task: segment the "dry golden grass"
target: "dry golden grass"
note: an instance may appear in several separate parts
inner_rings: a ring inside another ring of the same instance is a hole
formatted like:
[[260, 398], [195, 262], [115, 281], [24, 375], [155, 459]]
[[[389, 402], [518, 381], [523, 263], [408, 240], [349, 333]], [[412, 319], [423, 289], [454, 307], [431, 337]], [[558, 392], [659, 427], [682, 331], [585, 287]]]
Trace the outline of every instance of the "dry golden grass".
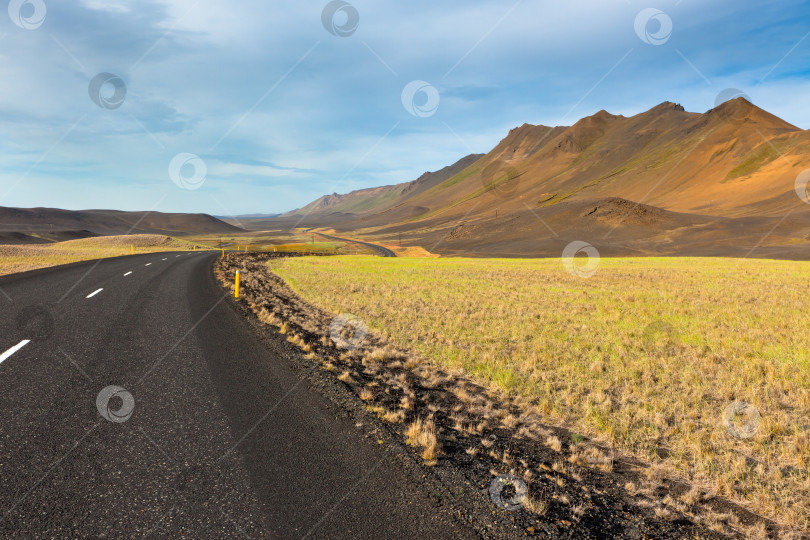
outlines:
[[[810, 262], [716, 259], [603, 259], [596, 275], [586, 280], [567, 274], [559, 260], [389, 259], [370, 257], [274, 259], [270, 267], [304, 297], [335, 313], [353, 313], [398, 347], [411, 350], [448, 368], [460, 368], [479, 380], [532, 401], [550, 419], [655, 463], [653, 482], [665, 471], [791, 526], [807, 530], [810, 509], [810, 334], [803, 328], [810, 289]], [[762, 417], [750, 438], [734, 438], [722, 423], [723, 411], [735, 401], [752, 404]]]
[[120, 256], [130, 254], [130, 246], [134, 246], [135, 254], [168, 251], [188, 251], [192, 249], [192, 243], [162, 235], [146, 234], [96, 237], [49, 244], [21, 245], [0, 245], [0, 275], [3, 275], [86, 260]]
[[[377, 242], [378, 244], [391, 250], [399, 257], [414, 258], [437, 258], [441, 255], [431, 253], [425, 249], [419, 246], [405, 246], [401, 247], [397, 244], [393, 244], [389, 243], [381, 244]], [[374, 240], [369, 240], [374, 244]]]
[[421, 457], [429, 464], [435, 463], [441, 451], [440, 445], [436, 435], [436, 429], [435, 424], [432, 418], [419, 418], [409, 425], [406, 432], [407, 444], [422, 448], [422, 452]]

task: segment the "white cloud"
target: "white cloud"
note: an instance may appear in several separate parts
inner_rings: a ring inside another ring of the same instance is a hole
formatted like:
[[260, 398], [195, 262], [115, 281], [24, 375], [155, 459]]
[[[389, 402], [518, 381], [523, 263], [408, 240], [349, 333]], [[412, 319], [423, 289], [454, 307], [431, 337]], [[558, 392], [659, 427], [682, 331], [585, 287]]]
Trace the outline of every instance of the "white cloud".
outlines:
[[89, 9], [94, 10], [111, 12], [112, 13], [130, 13], [135, 2], [131, 0], [84, 0], [83, 5]]
[[250, 177], [288, 177], [296, 175], [296, 171], [284, 168], [275, 167], [264, 165], [253, 165], [237, 163], [227, 163], [215, 162], [209, 165], [208, 169], [210, 176], [233, 177], [239, 176]]

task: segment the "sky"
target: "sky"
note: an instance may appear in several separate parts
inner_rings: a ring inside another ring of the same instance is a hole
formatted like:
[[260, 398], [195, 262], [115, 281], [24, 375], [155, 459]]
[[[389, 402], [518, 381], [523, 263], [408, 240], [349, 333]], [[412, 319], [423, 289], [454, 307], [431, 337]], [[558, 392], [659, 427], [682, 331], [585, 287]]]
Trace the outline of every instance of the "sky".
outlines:
[[223, 216], [284, 212], [304, 205], [322, 194], [404, 182], [453, 163], [467, 154], [487, 152], [513, 128], [523, 124], [568, 125], [601, 109], [630, 117], [665, 101], [680, 103], [689, 111], [703, 112], [715, 106], [718, 97], [744, 93], [753, 103], [804, 129], [810, 128], [810, 1], [675, 0], [658, 2], [627, 0], [466, 0], [460, 1], [306, 0], [11, 0], [0, 18], [0, 206], [200, 212]]

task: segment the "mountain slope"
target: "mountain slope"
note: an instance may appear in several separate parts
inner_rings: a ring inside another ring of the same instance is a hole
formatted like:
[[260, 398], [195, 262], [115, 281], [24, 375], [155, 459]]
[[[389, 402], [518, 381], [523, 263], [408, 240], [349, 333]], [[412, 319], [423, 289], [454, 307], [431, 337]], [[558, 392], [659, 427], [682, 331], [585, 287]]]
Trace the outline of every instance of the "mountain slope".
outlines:
[[193, 214], [150, 212], [130, 212], [111, 210], [90, 210], [76, 211], [48, 208], [20, 208], [0, 207], [0, 231], [13, 232], [23, 232], [81, 231], [97, 235], [110, 235], [134, 233], [183, 234], [227, 233], [242, 230], [206, 214]]
[[[701, 253], [711, 253], [712, 239], [729, 247], [738, 237], [757, 245], [757, 240], [797, 245], [810, 239], [810, 208], [796, 196], [794, 183], [799, 173], [810, 167], [810, 134], [738, 97], [704, 113], [692, 113], [668, 101], [630, 118], [601, 111], [570, 126], [547, 127], [526, 124], [513, 130], [485, 156], [469, 156], [452, 167], [458, 170], [404, 196], [401, 184], [322, 198], [296, 213], [298, 226], [329, 226], [344, 231], [359, 231], [377, 239], [403, 234], [412, 242], [424, 245], [441, 238], [439, 251], [463, 254], [474, 247], [508, 255], [552, 253], [558, 248], [545, 250], [524, 242], [543, 234], [557, 240], [575, 232], [580, 236], [603, 226], [591, 216], [568, 211], [575, 206], [595, 204], [610, 207], [614, 222], [603, 234], [613, 235], [604, 242], [617, 249], [624, 238], [638, 243], [646, 233], [643, 253], [675, 252], [692, 239], [701, 238]], [[625, 204], [651, 209], [651, 215], [671, 218], [638, 225], [624, 222]], [[467, 229], [475, 225], [475, 243], [453, 230], [462, 222]], [[524, 251], [504, 248], [507, 238], [523, 246]], [[515, 223], [508, 233], [503, 222], [510, 219]], [[545, 227], [540, 221], [553, 220], [558, 226]], [[632, 253], [635, 248], [622, 243], [623, 252]], [[790, 224], [794, 231], [782, 230]]]
[[[504, 207], [548, 206], [570, 199], [620, 197], [679, 212], [697, 212], [727, 216], [756, 214], [760, 211], [755, 205], [792, 190], [796, 175], [810, 164], [810, 138], [809, 134], [738, 97], [703, 114], [686, 112], [680, 105], [665, 102], [645, 112], [628, 118], [601, 111], [568, 127], [522, 126], [513, 130], [492, 150], [442, 182], [434, 184], [408, 196], [409, 205], [428, 209], [420, 218], [440, 210], [464, 214], [475, 200], [485, 195], [494, 195]], [[322, 197], [295, 214], [374, 214], [394, 208], [403, 201], [392, 202], [400, 191], [400, 185]], [[796, 201], [789, 200], [783, 205], [772, 205], [767, 212], [775, 216]], [[392, 211], [389, 222], [395, 222], [404, 216]], [[471, 161], [471, 155], [452, 167]]]
[[320, 216], [352, 214], [361, 215], [371, 215], [387, 210], [401, 207], [409, 200], [452, 177], [472, 164], [483, 155], [473, 154], [465, 157], [452, 165], [435, 172], [426, 172], [417, 179], [412, 181], [394, 185], [358, 190], [342, 195], [335, 193], [323, 196], [309, 204], [297, 210], [282, 215], [282, 217], [315, 215]]

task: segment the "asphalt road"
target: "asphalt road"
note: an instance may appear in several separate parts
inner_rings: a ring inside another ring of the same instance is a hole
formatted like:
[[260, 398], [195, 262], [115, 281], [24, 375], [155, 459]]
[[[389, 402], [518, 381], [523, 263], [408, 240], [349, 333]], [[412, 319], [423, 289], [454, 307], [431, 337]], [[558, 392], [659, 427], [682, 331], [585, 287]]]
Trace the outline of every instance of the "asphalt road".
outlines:
[[281, 339], [277, 350], [256, 336], [214, 280], [210, 269], [216, 253], [135, 255], [0, 278], [0, 429], [0, 536], [7, 538], [74, 537], [313, 538], [471, 538], [476, 535], [443, 514], [416, 480], [409, 477], [382, 446], [368, 439], [324, 397], [309, 388], [285, 362]]
[[383, 257], [396, 257], [396, 253], [391, 250], [382, 246], [366, 242], [350, 239], [344, 238], [328, 235], [321, 233], [316, 233], [325, 238], [333, 240], [348, 242], [357, 244], [365, 246], [370, 248]]

